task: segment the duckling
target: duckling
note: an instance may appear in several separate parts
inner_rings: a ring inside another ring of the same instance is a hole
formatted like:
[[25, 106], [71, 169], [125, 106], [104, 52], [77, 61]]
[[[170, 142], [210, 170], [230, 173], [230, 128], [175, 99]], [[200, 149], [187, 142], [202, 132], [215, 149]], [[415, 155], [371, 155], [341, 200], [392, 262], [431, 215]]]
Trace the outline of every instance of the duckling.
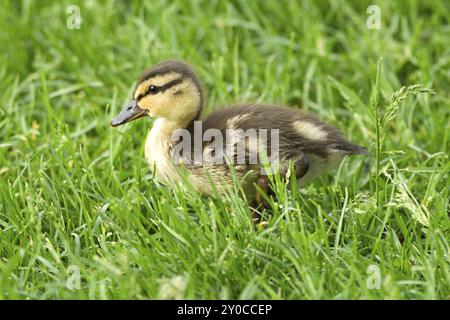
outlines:
[[[311, 115], [292, 108], [261, 104], [243, 104], [217, 110], [212, 113], [201, 122], [200, 117], [204, 102], [204, 95], [201, 83], [193, 69], [184, 61], [170, 60], [158, 64], [144, 71], [137, 83], [132, 99], [111, 123], [113, 127], [121, 125], [145, 116], [156, 118], [145, 143], [145, 157], [155, 178], [164, 184], [177, 184], [181, 179], [179, 167], [183, 166], [186, 170], [191, 186], [205, 195], [213, 195], [215, 189], [220, 193], [226, 192], [227, 186], [233, 186], [233, 175], [240, 180], [247, 200], [252, 207], [258, 207], [263, 204], [261, 192], [270, 192], [268, 175], [279, 169], [280, 176], [285, 176], [292, 163], [299, 186], [303, 186], [314, 178], [339, 164], [345, 155], [366, 154], [366, 149], [348, 141], [343, 137], [339, 130]], [[267, 163], [278, 165], [268, 168]]]

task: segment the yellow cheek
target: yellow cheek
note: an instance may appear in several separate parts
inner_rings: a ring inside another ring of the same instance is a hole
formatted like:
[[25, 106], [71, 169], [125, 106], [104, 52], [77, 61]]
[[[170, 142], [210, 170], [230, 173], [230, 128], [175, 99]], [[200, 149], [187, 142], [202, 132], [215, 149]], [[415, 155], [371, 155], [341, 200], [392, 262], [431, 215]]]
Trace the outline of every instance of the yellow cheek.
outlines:
[[152, 96], [147, 96], [143, 98], [138, 102], [138, 106], [143, 109], [148, 110], [149, 115], [153, 117], [160, 117], [165, 116], [166, 104], [163, 97], [159, 95], [156, 95]]
[[151, 108], [152, 102], [150, 97], [148, 96], [145, 97], [139, 100], [137, 104], [138, 104], [139, 108], [147, 110], [150, 110]]

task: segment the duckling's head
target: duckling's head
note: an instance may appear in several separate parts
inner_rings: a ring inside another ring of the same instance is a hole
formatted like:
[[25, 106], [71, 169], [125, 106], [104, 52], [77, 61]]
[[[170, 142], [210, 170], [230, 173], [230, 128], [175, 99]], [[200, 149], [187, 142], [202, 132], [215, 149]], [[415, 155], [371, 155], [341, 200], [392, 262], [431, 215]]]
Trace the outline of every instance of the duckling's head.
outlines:
[[202, 90], [200, 82], [192, 69], [185, 63], [181, 61], [169, 60], [158, 64], [144, 71], [137, 83], [133, 96], [133, 100], [127, 104], [120, 114], [111, 121], [111, 126], [118, 126], [147, 115], [156, 118], [163, 118], [181, 125], [185, 125], [199, 116], [202, 106]]

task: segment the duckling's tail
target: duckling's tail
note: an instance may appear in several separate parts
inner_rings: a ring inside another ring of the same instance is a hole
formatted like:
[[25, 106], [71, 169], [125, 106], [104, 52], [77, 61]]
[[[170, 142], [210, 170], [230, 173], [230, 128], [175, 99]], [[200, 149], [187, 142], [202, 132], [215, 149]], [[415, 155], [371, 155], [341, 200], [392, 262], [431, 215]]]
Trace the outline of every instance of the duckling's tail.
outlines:
[[339, 144], [334, 146], [336, 149], [343, 153], [347, 155], [368, 155], [368, 152], [366, 148], [346, 141], [344, 142], [339, 143]]

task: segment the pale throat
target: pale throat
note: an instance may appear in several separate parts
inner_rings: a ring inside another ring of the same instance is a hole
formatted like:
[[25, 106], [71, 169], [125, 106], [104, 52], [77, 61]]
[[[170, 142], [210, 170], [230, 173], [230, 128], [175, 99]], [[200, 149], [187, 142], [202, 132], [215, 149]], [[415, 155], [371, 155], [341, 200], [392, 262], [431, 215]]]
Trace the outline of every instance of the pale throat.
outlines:
[[176, 130], [184, 127], [184, 123], [177, 121], [169, 120], [165, 118], [157, 118], [153, 126], [149, 131], [145, 145], [145, 157], [150, 167], [150, 169], [161, 182], [165, 183], [170, 181], [172, 177], [178, 177], [174, 164], [171, 157], [171, 151], [173, 146], [172, 133]]
[[[179, 129], [183, 129], [187, 127], [191, 120], [182, 120], [184, 121], [177, 120], [173, 120], [165, 118], [157, 118], [154, 123], [152, 127], [149, 131], [146, 144], [146, 149], [149, 148], [150, 150], [159, 147], [164, 146], [163, 149], [168, 147], [171, 143], [171, 138], [174, 131]], [[160, 150], [161, 153], [165, 153], [166, 150]]]
[[154, 123], [150, 131], [153, 131], [158, 132], [158, 135], [166, 135], [171, 136], [171, 135], [175, 130], [187, 128], [190, 123], [194, 120], [192, 116], [188, 118], [180, 120], [176, 120], [165, 118], [157, 118]]

